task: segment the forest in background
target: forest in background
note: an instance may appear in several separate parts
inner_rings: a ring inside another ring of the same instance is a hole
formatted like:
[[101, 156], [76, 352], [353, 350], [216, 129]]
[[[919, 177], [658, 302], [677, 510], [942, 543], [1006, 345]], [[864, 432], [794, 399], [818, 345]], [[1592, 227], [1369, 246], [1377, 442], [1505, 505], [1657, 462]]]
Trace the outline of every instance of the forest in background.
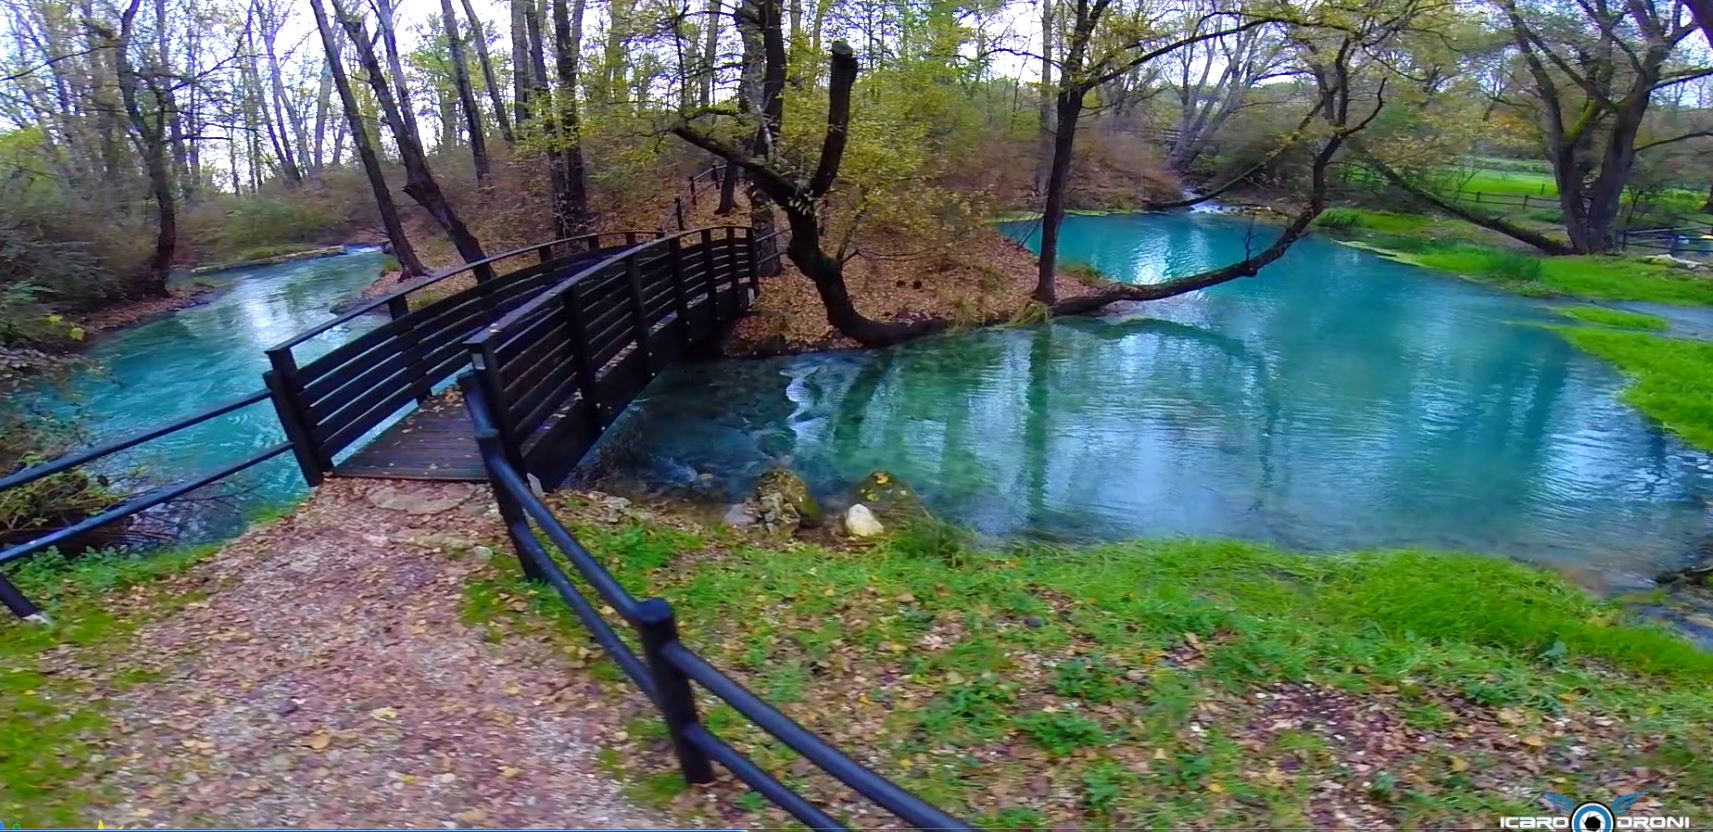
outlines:
[[[1252, 273], [1302, 233], [1325, 206], [1339, 166], [1360, 165], [1429, 204], [1553, 254], [1609, 251], [1638, 189], [1707, 189], [1713, 109], [1708, 36], [1697, 35], [1694, 0], [1626, 4], [1385, 0], [1307, 5], [1201, 0], [1161, 2], [868, 0], [664, 2], [560, 0], [340, 0], [192, 3], [185, 0], [4, 0], [0, 116], [0, 342], [65, 347], [81, 334], [68, 313], [168, 294], [168, 275], [183, 265], [248, 259], [327, 243], [388, 240], [406, 274], [582, 229], [664, 227], [685, 178], [724, 158], [744, 173], [750, 223], [771, 227], [780, 212], [792, 232], [791, 260], [814, 283], [832, 324], [859, 341], [884, 344], [948, 323], [872, 321], [846, 302], [842, 266], [871, 239], [904, 247], [927, 268], [1003, 209], [1044, 211], [1043, 258], [1034, 298], [1057, 312], [1077, 311], [1117, 299], [1145, 300]], [[1157, 208], [1183, 205], [1177, 182], [1202, 183], [1204, 198], [1242, 188], [1283, 204], [1289, 222], [1278, 243], [1217, 274], [1191, 276], [1163, 289], [1119, 288], [1061, 300], [1052, 256], [1057, 224], [1070, 207]], [[1547, 162], [1561, 200], [1560, 231], [1542, 232], [1443, 201], [1471, 153]]]

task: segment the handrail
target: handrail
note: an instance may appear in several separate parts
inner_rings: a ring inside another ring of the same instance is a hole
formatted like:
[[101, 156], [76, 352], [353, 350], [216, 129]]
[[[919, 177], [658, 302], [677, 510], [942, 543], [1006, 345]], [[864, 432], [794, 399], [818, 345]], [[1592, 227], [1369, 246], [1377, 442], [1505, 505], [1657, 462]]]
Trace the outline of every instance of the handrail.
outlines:
[[639, 232], [604, 232], [564, 238], [511, 250], [476, 261], [467, 263], [445, 272], [370, 300], [328, 321], [299, 333], [288, 339], [268, 348], [267, 352], [286, 350], [317, 337], [331, 329], [386, 306], [390, 303], [452, 277], [484, 267], [490, 266], [497, 261], [580, 240], [598, 240], [605, 236], [625, 236], [633, 239]]
[[0, 479], [0, 491], [11, 489], [66, 470], [101, 457], [128, 449], [168, 434], [268, 399], [269, 393], [264, 390], [216, 406], [160, 427], [109, 442], [84, 451], [67, 454], [19, 471]]
[[749, 231], [747, 226], [713, 226], [708, 228], [690, 229], [657, 237], [620, 251], [586, 268], [534, 297], [484, 329], [485, 333], [496, 333], [539, 311], [542, 306], [554, 301], [584, 281], [591, 275], [601, 271], [618, 260], [637, 256], [652, 247], [669, 244], [674, 240], [701, 235], [704, 231], [727, 229]]
[[[291, 442], [281, 442], [213, 472], [143, 492], [124, 502], [75, 523], [0, 550], [0, 564], [24, 558], [155, 507], [219, 480], [284, 454], [292, 449]], [[270, 399], [269, 392], [258, 392], [231, 400], [159, 427], [118, 439], [18, 471], [0, 479], [0, 492], [19, 487], [198, 425]], [[36, 618], [42, 611], [4, 577], [0, 575], [0, 602], [19, 618]]]
[[[712, 763], [718, 763], [813, 830], [838, 830], [844, 826], [719, 738], [698, 718], [693, 682], [727, 704], [761, 730], [787, 745], [828, 775], [915, 828], [967, 832], [972, 828], [855, 760], [730, 678], [680, 640], [672, 605], [658, 597], [637, 601], [607, 569], [581, 547], [507, 458], [500, 442], [495, 408], [474, 372], [466, 372], [458, 379], [477, 435], [477, 442], [498, 505], [526, 577], [552, 586], [631, 680], [648, 695], [665, 722], [683, 775], [688, 782], [707, 783], [714, 779]], [[632, 628], [645, 656], [641, 659], [579, 591], [557, 559], [550, 556], [534, 533], [538, 528], [566, 557], [573, 568]]]

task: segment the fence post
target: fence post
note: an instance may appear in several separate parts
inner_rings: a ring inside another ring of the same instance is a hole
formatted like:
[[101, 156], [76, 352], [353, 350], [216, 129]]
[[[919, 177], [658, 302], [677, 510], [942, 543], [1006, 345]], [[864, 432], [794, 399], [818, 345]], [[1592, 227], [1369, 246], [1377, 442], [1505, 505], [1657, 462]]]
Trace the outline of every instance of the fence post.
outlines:
[[31, 601], [13, 584], [4, 575], [0, 573], [0, 599], [10, 611], [20, 619], [43, 623], [47, 621], [40, 608]]
[[697, 176], [693, 175], [688, 178], [688, 188], [692, 206], [695, 207], [698, 205], [697, 189]]
[[633, 255], [626, 258], [626, 274], [630, 312], [633, 319], [633, 336], [638, 348], [643, 354], [646, 369], [651, 380], [658, 372], [654, 354], [650, 347], [651, 326], [647, 316], [640, 273], [639, 256]]
[[686, 221], [682, 197], [674, 197], [675, 210], [675, 217], [679, 232], [686, 230]]
[[669, 603], [657, 597], [641, 600], [636, 609], [635, 623], [656, 690], [657, 698], [655, 704], [660, 711], [673, 744], [683, 776], [688, 783], [701, 784], [714, 782], [714, 771], [706, 754], [687, 739], [686, 730], [699, 724], [693, 690], [687, 677], [663, 657], [664, 649], [679, 639], [674, 613]]
[[[416, 388], [416, 400], [419, 405], [429, 401], [432, 386], [426, 377], [428, 368], [424, 365], [424, 356], [420, 347], [420, 334], [411, 328], [406, 327], [397, 333], [400, 343], [400, 351], [405, 360], [406, 367], [416, 378], [412, 385]], [[388, 300], [387, 307], [391, 320], [396, 322], [410, 313], [408, 300], [402, 295]]]
[[[514, 525], [528, 520], [520, 505], [495, 473], [491, 459], [496, 456], [506, 459], [498, 433], [490, 427], [475, 431], [475, 439], [487, 473], [497, 507], [507, 527], [508, 536], [515, 536]], [[527, 555], [523, 546], [514, 539], [513, 546], [526, 579], [533, 581], [546, 581], [546, 576]], [[474, 393], [478, 383], [472, 376], [465, 376], [459, 380], [467, 393]], [[476, 395], [466, 400], [473, 405], [483, 397]], [[497, 416], [490, 407], [489, 417]]]
[[307, 485], [315, 487], [322, 483], [325, 472], [332, 468], [331, 459], [324, 456], [314, 443], [309, 419], [299, 393], [303, 387], [297, 380], [297, 365], [288, 348], [279, 350], [269, 350], [267, 354], [273, 369], [263, 374], [264, 381], [271, 393], [277, 415], [290, 442]]
[[703, 278], [707, 285], [708, 301], [711, 323], [717, 326], [721, 319], [718, 301], [718, 286], [715, 268], [712, 229], [704, 228], [701, 232], [701, 244], [703, 249], [704, 267], [704, 273]]
[[692, 340], [692, 334], [687, 290], [684, 284], [684, 280], [681, 245], [681, 237], [673, 237], [668, 243], [668, 253], [675, 312], [683, 345], [688, 347]]
[[603, 433], [607, 424], [606, 409], [600, 398], [597, 373], [585, 324], [582, 318], [581, 283], [571, 285], [564, 293], [561, 301], [563, 313], [566, 317], [572, 339], [573, 359], [578, 377], [578, 386], [590, 414], [593, 430], [596, 435]]

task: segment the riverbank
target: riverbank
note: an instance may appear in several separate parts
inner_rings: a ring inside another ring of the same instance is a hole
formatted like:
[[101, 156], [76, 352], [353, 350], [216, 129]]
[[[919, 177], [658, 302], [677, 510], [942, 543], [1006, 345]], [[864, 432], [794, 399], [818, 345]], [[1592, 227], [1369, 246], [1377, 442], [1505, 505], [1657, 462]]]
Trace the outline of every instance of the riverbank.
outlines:
[[[984, 824], [1009, 828], [1146, 825], [1464, 825], [1534, 810], [1541, 791], [1598, 796], [1648, 790], [1639, 814], [1688, 814], [1704, 823], [1713, 775], [1701, 764], [1713, 739], [1713, 657], [1546, 572], [1487, 557], [1411, 552], [1294, 555], [1259, 545], [1204, 541], [1142, 541], [1079, 549], [982, 547], [941, 526], [899, 524], [874, 543], [823, 530], [810, 542], [728, 527], [684, 506], [565, 492], [553, 501], [580, 539], [634, 591], [669, 598], [693, 647], [789, 714], [931, 801]], [[686, 790], [653, 710], [598, 652], [546, 588], [522, 582], [483, 487], [330, 482], [286, 518], [257, 527], [218, 552], [53, 573], [51, 598], [55, 629], [8, 625], [0, 653], [13, 669], [0, 717], [14, 749], [0, 766], [0, 808], [23, 825], [158, 824], [531, 824], [576, 813], [611, 824], [777, 826], [785, 818], [732, 780]], [[725, 710], [710, 706], [703, 719], [781, 778], [862, 825], [882, 822]]]

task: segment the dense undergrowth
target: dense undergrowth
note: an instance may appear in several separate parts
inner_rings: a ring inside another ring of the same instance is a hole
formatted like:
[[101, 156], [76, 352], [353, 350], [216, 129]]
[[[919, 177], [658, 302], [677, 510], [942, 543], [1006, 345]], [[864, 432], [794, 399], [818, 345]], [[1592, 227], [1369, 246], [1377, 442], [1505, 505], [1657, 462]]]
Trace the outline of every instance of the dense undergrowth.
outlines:
[[[909, 527], [874, 548], [854, 549], [756, 539], [654, 518], [578, 524], [576, 532], [632, 589], [673, 601], [687, 642], [804, 723], [941, 806], [995, 828], [1052, 828], [1065, 825], [1229, 826], [1490, 823], [1496, 814], [1525, 812], [1540, 792], [1619, 794], [1645, 780], [1660, 808], [1693, 813], [1713, 774], [1700, 764], [1713, 740], [1713, 658], [1666, 631], [1630, 622], [1617, 604], [1593, 600], [1552, 574], [1495, 558], [1416, 552], [1297, 555], [1247, 543], [1148, 540], [1083, 549], [1026, 548], [983, 552], [939, 524]], [[635, 796], [742, 825], [777, 822], [758, 797], [730, 784], [683, 795], [655, 715], [640, 708], [628, 731], [635, 748], [613, 751], [605, 763], [632, 781]], [[574, 656], [589, 656], [581, 632], [544, 589], [523, 584], [507, 562], [502, 577], [470, 588], [466, 615], [496, 638], [555, 630]], [[878, 820], [723, 706], [706, 709], [706, 721], [794, 785], [864, 824]], [[596, 669], [622, 687], [613, 668], [602, 661]]]

